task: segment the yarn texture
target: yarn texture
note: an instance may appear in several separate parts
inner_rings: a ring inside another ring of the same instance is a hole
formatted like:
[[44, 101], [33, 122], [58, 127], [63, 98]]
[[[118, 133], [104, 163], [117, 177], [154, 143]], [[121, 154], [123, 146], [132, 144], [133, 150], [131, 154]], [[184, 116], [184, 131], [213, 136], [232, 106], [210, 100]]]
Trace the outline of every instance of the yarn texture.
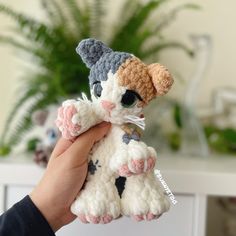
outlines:
[[64, 138], [72, 140], [93, 126], [103, 121], [111, 122], [112, 126], [107, 136], [94, 145], [89, 155], [88, 166], [88, 173], [84, 187], [78, 195], [71, 207], [72, 213], [78, 216], [79, 220], [84, 223], [105, 224], [123, 215], [130, 216], [137, 221], [157, 219], [170, 208], [170, 204], [155, 176], [153, 171], [157, 158], [156, 151], [141, 141], [141, 130], [145, 128], [145, 119], [143, 115], [143, 107], [156, 97], [166, 94], [173, 84], [173, 78], [165, 67], [157, 63], [147, 65], [133, 55], [125, 52], [115, 52], [100, 41], [90, 38], [81, 41], [76, 49], [83, 61], [90, 70], [89, 81], [91, 96], [91, 102], [83, 93], [80, 99], [65, 101], [59, 109], [56, 124]]

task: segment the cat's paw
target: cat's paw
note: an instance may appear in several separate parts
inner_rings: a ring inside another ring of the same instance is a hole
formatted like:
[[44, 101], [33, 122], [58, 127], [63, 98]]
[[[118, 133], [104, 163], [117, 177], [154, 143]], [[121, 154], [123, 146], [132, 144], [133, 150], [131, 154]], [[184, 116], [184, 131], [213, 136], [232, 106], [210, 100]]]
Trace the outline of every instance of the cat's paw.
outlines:
[[83, 223], [87, 223], [100, 224], [105, 224], [110, 223], [113, 219], [114, 218], [110, 215], [109, 214], [101, 216], [94, 216], [90, 214], [89, 215], [83, 214], [79, 214], [78, 216], [79, 220]]
[[61, 107], [59, 107], [56, 121], [55, 122], [56, 126], [58, 127], [62, 134], [62, 137], [68, 139], [74, 139], [78, 134], [81, 129], [81, 125], [78, 124], [78, 122], [75, 122], [75, 117], [77, 116], [78, 112], [78, 111], [75, 105], [76, 105], [76, 100], [67, 100], [67, 101], [63, 103]]
[[138, 142], [136, 143], [138, 144], [129, 147], [128, 156], [127, 162], [122, 164], [118, 169], [118, 174], [121, 176], [127, 177], [132, 175], [135, 174], [141, 174], [150, 171], [155, 167], [156, 159], [156, 154], [155, 150], [151, 147], [147, 147], [144, 143]]
[[139, 222], [140, 221], [146, 220], [149, 221], [156, 219], [157, 219], [163, 214], [156, 215], [150, 212], [146, 214], [134, 215], [132, 215], [132, 217], [134, 220]]
[[141, 159], [135, 160], [137, 159], [131, 159], [129, 164], [124, 164], [119, 168], [118, 172], [120, 176], [124, 176], [127, 177], [132, 175], [133, 174], [140, 174], [146, 172], [147, 172], [153, 169], [155, 165], [156, 159], [152, 157], [147, 158], [149, 159]]
[[[83, 192], [81, 193], [86, 193], [79, 197], [78, 197], [72, 205], [71, 210], [73, 214], [78, 216], [79, 220], [83, 223], [102, 224], [106, 224], [110, 222], [114, 219], [120, 216], [120, 200], [118, 195], [119, 194], [115, 195], [111, 193], [115, 190], [115, 185], [108, 190], [104, 189], [103, 190], [99, 195], [99, 191], [96, 191], [97, 194], [94, 196], [93, 192], [89, 192], [87, 193]], [[112, 191], [108, 193], [105, 192], [110, 190], [113, 190]], [[95, 196], [99, 196], [97, 199]], [[89, 196], [86, 194], [90, 194]]]
[[88, 130], [89, 128], [102, 121], [98, 116], [96, 112], [92, 102], [84, 95], [82, 95], [82, 98], [77, 100], [68, 100], [64, 102], [63, 102], [62, 106], [58, 109], [58, 115], [56, 120], [56, 124], [59, 129], [61, 132], [63, 137], [67, 139], [74, 139], [82, 133]]

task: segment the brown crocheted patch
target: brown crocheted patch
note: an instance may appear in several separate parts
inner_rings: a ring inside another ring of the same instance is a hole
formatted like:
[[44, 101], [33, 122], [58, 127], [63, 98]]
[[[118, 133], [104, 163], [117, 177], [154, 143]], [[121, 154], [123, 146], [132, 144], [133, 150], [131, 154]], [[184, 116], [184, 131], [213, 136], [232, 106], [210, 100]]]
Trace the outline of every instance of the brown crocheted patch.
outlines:
[[119, 80], [118, 82], [120, 86], [124, 86], [128, 89], [133, 90], [139, 94], [143, 100], [138, 103], [139, 106], [143, 106], [145, 105], [152, 99], [156, 96], [156, 90], [152, 82], [152, 80], [150, 76], [149, 77], [148, 69], [147, 65], [146, 65], [136, 57], [132, 57], [132, 58], [126, 60], [120, 67], [117, 72]]
[[162, 65], [158, 63], [155, 63], [148, 65], [148, 67], [149, 74], [152, 78], [152, 82], [153, 82], [155, 89], [156, 87], [157, 96], [161, 96], [167, 93], [170, 89], [174, 81], [170, 73], [167, 68], [166, 68]]

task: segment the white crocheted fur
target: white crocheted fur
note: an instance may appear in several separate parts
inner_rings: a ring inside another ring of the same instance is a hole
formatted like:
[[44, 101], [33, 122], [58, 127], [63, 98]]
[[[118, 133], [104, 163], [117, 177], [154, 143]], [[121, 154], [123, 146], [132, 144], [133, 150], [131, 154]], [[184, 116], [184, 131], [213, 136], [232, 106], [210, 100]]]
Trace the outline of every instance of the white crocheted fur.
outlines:
[[[100, 97], [96, 97], [93, 90], [91, 92], [93, 101], [89, 101], [84, 94], [82, 99], [74, 100], [69, 100], [63, 103], [64, 108], [71, 105], [75, 107], [77, 112], [72, 117], [71, 122], [80, 126], [82, 129], [70, 133], [71, 136], [77, 136], [96, 124], [102, 121], [107, 121], [112, 123], [111, 129], [108, 135], [94, 146], [89, 157], [89, 170], [84, 189], [79, 194], [71, 207], [71, 211], [84, 223], [107, 223], [121, 215], [132, 216], [137, 220], [149, 220], [157, 218], [163, 213], [169, 209], [169, 202], [158, 183], [154, 175], [153, 169], [156, 157], [156, 152], [152, 147], [148, 147], [145, 143], [138, 140], [132, 139], [126, 144], [123, 139], [125, 132], [120, 125], [130, 122], [144, 128], [144, 118], [139, 118], [143, 109], [137, 106], [137, 104], [129, 108], [123, 107], [120, 101], [127, 88], [118, 85], [117, 74], [113, 74], [109, 72], [107, 81], [101, 81], [102, 92]], [[120, 198], [115, 183], [116, 179], [120, 176], [125, 176], [126, 180], [124, 190]], [[112, 103], [116, 106], [111, 111], [107, 111], [100, 103], [105, 100]], [[64, 127], [59, 125], [59, 129], [63, 132]]]

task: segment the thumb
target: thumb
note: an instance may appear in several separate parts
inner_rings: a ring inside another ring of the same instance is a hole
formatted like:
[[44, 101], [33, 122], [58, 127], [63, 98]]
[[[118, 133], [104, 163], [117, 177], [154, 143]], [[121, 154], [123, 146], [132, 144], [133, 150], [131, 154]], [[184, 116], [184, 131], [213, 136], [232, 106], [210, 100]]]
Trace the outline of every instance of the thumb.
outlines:
[[110, 128], [110, 123], [104, 122], [102, 122], [102, 123], [90, 129], [86, 132], [80, 135], [70, 147], [64, 152], [63, 156], [66, 155], [66, 159], [67, 159], [71, 167], [77, 167], [82, 165], [87, 159], [89, 153], [94, 144], [95, 143], [103, 138], [108, 132]]

